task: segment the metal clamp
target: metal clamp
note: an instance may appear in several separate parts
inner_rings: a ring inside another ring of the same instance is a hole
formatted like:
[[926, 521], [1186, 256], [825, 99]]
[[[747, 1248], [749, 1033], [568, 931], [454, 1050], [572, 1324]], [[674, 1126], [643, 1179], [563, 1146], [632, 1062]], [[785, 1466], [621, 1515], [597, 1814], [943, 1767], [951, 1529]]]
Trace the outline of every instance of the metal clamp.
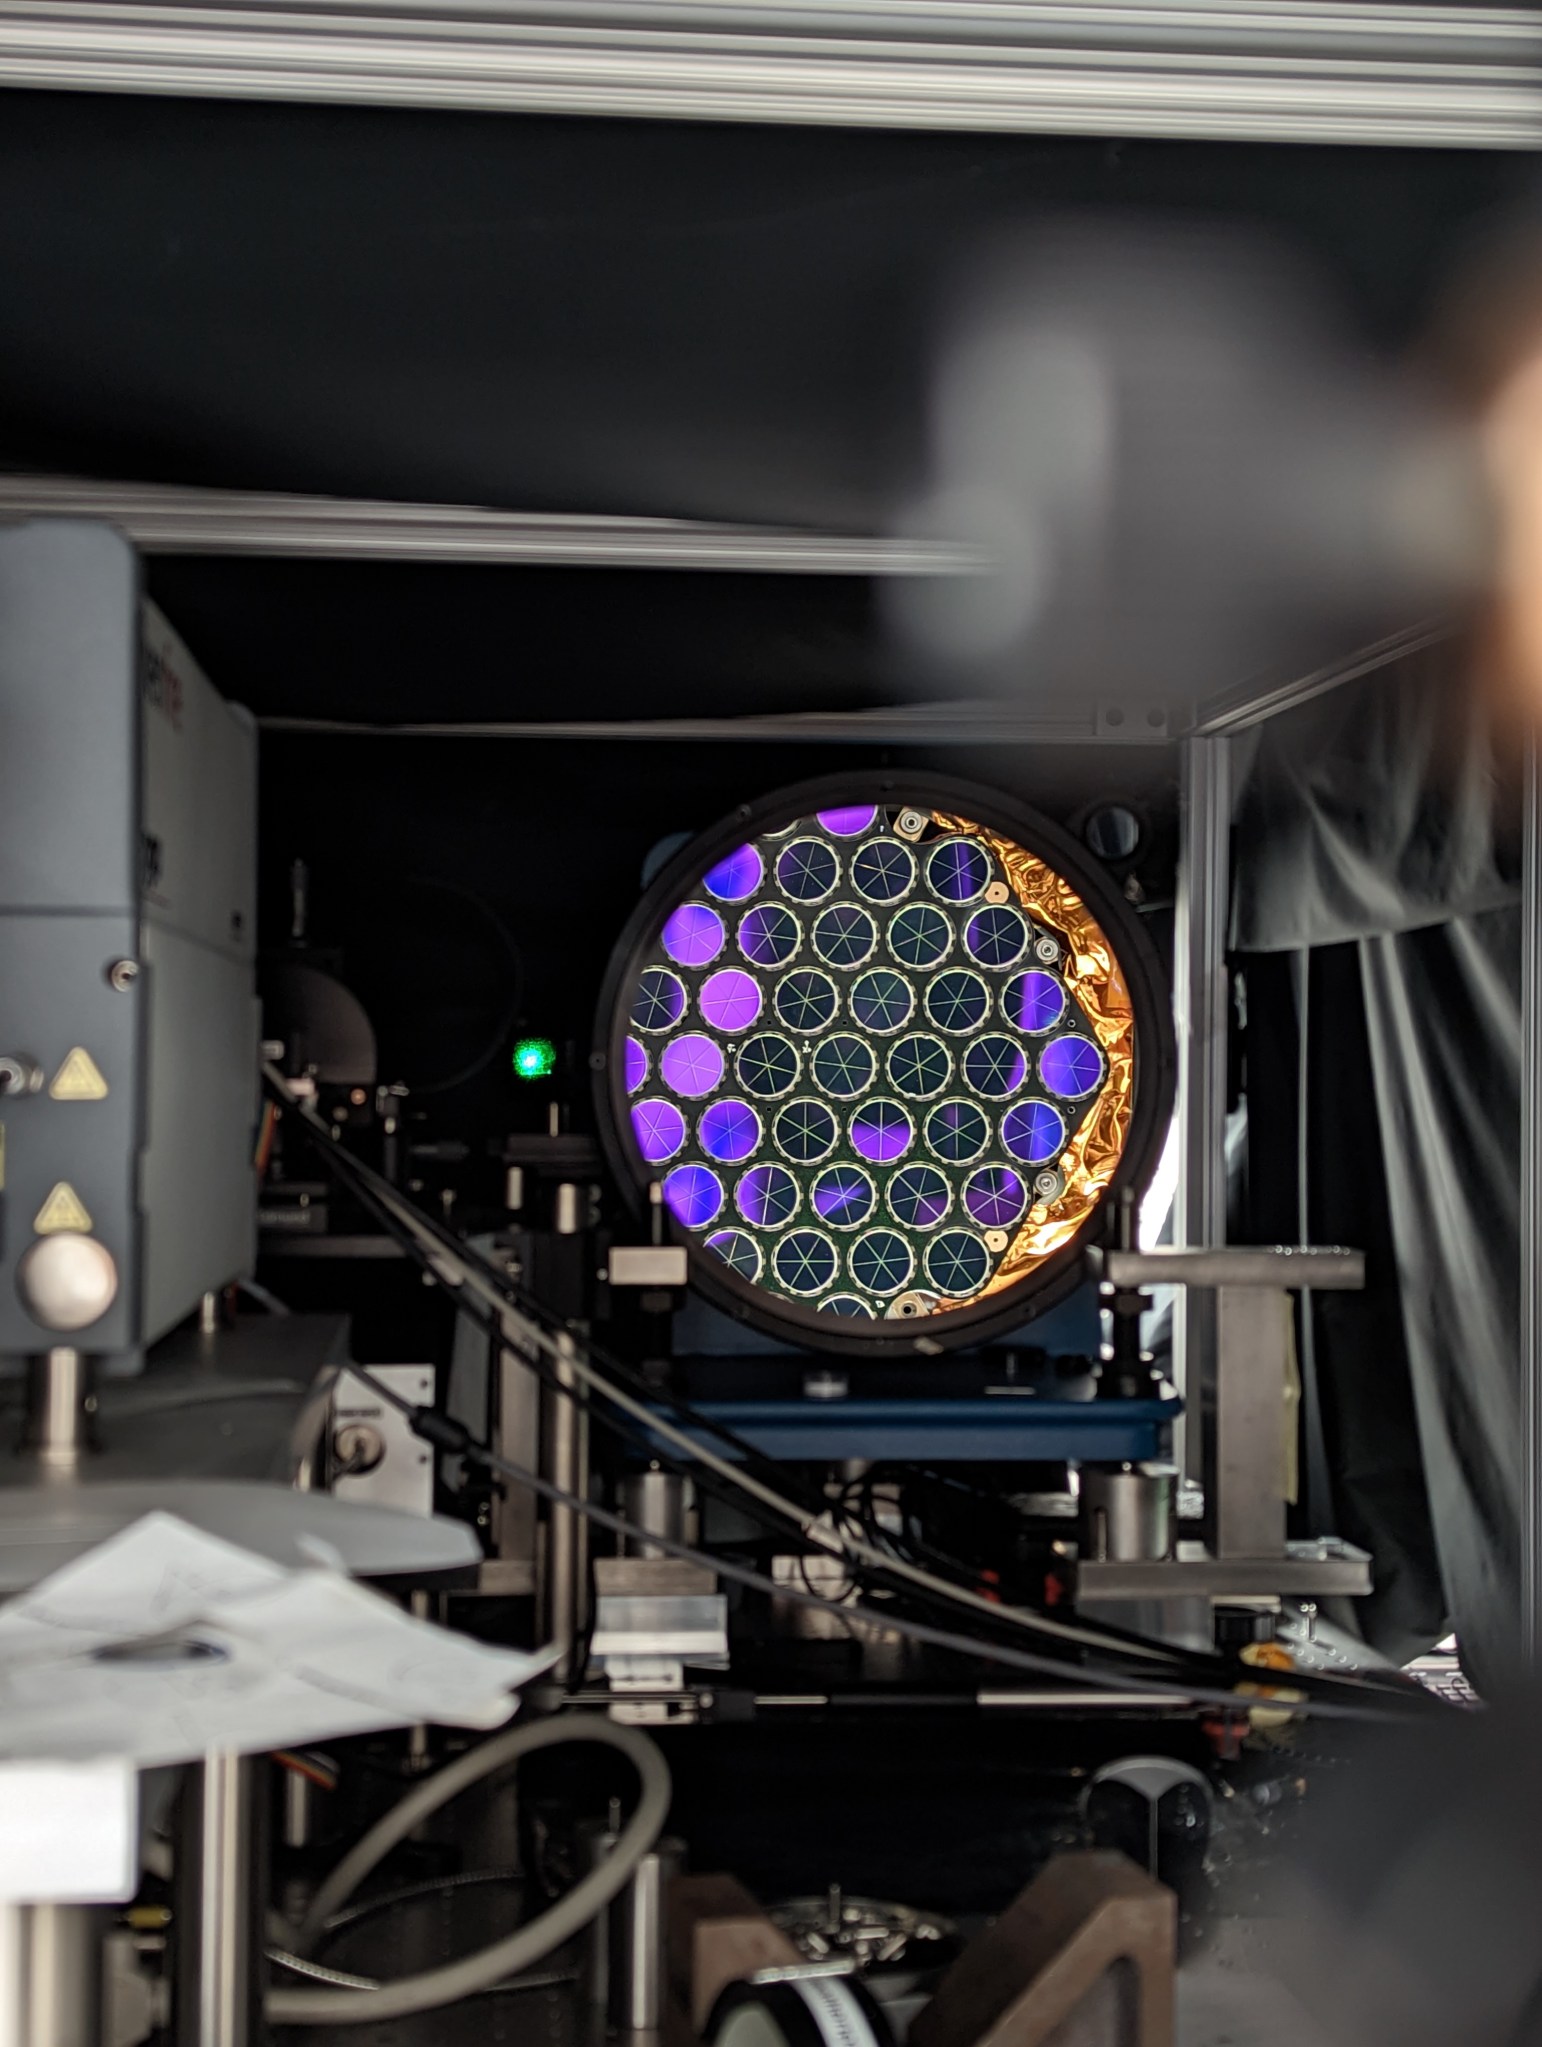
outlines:
[[1092, 1249], [1088, 1255], [1092, 1275], [1107, 1286], [1122, 1288], [1173, 1286], [1213, 1289], [1258, 1288], [1354, 1291], [1365, 1287], [1364, 1253], [1341, 1247], [1310, 1247], [1278, 1245], [1201, 1248], [1159, 1247], [1148, 1250]]
[[[1210, 1548], [1180, 1543], [1176, 1557], [1084, 1555], [1077, 1574], [1079, 1598], [1169, 1598], [1187, 1592], [1203, 1597], [1298, 1591], [1327, 1595], [1369, 1590], [1369, 1558], [1346, 1544], [1291, 1545], [1286, 1540], [1287, 1387], [1293, 1344], [1289, 1291], [1355, 1291], [1365, 1287], [1364, 1253], [1342, 1247], [1270, 1246], [1093, 1250], [1088, 1265], [1105, 1288], [1131, 1291], [1167, 1285], [1214, 1292], [1213, 1400], [1204, 1416], [1203, 1469]], [[1193, 1403], [1201, 1390], [1188, 1388]]]

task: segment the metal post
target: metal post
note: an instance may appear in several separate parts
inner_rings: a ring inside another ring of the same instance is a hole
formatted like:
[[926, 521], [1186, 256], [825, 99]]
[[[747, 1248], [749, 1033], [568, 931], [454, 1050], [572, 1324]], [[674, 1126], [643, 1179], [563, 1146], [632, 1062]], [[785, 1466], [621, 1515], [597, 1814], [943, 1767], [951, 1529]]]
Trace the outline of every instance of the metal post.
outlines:
[[[547, 1637], [563, 1649], [556, 1670], [570, 1680], [581, 1674], [575, 1668], [578, 1643], [583, 1631], [587, 1566], [587, 1522], [577, 1511], [553, 1504], [547, 1526]], [[548, 1394], [547, 1454], [549, 1480], [567, 1492], [584, 1496], [588, 1486], [588, 1421], [578, 1400], [554, 1391]], [[561, 1353], [553, 1368], [559, 1385], [579, 1392], [579, 1383], [566, 1355], [575, 1349], [572, 1338], [563, 1331], [557, 1339]]]
[[1542, 1223], [1542, 924], [1542, 790], [1539, 786], [1538, 742], [1534, 736], [1527, 741], [1525, 787], [1522, 892], [1523, 932], [1521, 1028], [1520, 1376], [1522, 1440], [1522, 1488], [1520, 1542], [1520, 1640], [1523, 1662], [1532, 1667], [1542, 1655], [1542, 1252], [1537, 1239]]
[[[636, 1527], [650, 1534], [679, 1542], [685, 1540], [685, 1483], [683, 1477], [654, 1466], [642, 1472], [628, 1476], [623, 1487], [622, 1511], [626, 1519]], [[628, 1537], [623, 1544], [628, 1556], [654, 1560], [665, 1558], [670, 1552], [639, 1537]]]
[[[1227, 1192], [1225, 1146], [1229, 993], [1225, 957], [1228, 907], [1232, 789], [1230, 740], [1220, 736], [1190, 738], [1181, 748], [1180, 841], [1174, 964], [1178, 1076], [1178, 1163], [1174, 1241], [1182, 1247], [1207, 1249], [1225, 1242]], [[1206, 1389], [1214, 1384], [1216, 1332], [1214, 1298], [1199, 1288], [1188, 1288], [1174, 1315], [1174, 1376], [1192, 1418], [1197, 1419]], [[1202, 1457], [1199, 1428], [1183, 1424], [1178, 1433], [1178, 1462], [1190, 1476], [1199, 1476]]]
[[[606, 1906], [595, 1916], [582, 1938], [579, 1975], [582, 1998], [594, 2011], [605, 2012], [611, 2001], [611, 1908]], [[601, 1866], [615, 1850], [622, 1824], [620, 1801], [612, 1798], [608, 1819], [582, 1821], [579, 1832], [580, 1867], [585, 1874]]]
[[92, 1362], [74, 1347], [58, 1346], [29, 1360], [24, 1445], [47, 1469], [71, 1472], [91, 1445], [92, 1385]]
[[[516, 1348], [518, 1337], [512, 1315], [504, 1313], [501, 1339], [493, 1341], [494, 1399], [492, 1403], [493, 1441], [500, 1455], [533, 1469], [540, 1456], [540, 1382], [529, 1362]], [[534, 1495], [524, 1487], [507, 1484], [493, 1498], [491, 1521], [492, 1553], [503, 1568], [496, 1581], [500, 1591], [515, 1583], [526, 1593], [532, 1590], [537, 1543], [537, 1503]], [[492, 1585], [494, 1575], [484, 1572], [484, 1581]]]
[[22, 2040], [24, 2047], [100, 2047], [102, 2037], [104, 1912], [87, 1904], [34, 1904], [25, 1909], [23, 1934], [26, 2004]]
[[657, 2033], [663, 2025], [667, 1979], [665, 1950], [669, 1885], [683, 1868], [684, 1846], [678, 1839], [663, 1838], [642, 1858], [629, 1883], [610, 1907], [612, 1946], [610, 1973], [610, 2016], [619, 2031], [633, 2035]]
[[[588, 1572], [587, 1521], [578, 1511], [552, 1504], [546, 1527], [546, 1623], [548, 1638], [562, 1650], [556, 1669], [569, 1682], [582, 1674], [576, 1667], [586, 1616]], [[589, 1478], [588, 1416], [579, 1396], [581, 1389], [569, 1358], [576, 1353], [576, 1343], [565, 1330], [557, 1335], [558, 1354], [553, 1371], [559, 1387], [573, 1392], [550, 1390], [546, 1395], [546, 1477], [569, 1494], [587, 1497]], [[584, 1206], [579, 1188], [565, 1184], [557, 1187], [554, 1208], [557, 1235], [576, 1236], [582, 1225]]]
[[257, 1760], [215, 1751], [189, 1776], [178, 1862], [179, 1906], [177, 1922], [184, 1931], [178, 1950], [175, 2036], [179, 2047], [250, 2047], [261, 2038], [262, 1883]]
[[1223, 1285], [1212, 1297], [1216, 1308], [1217, 1376], [1214, 1412], [1205, 1464], [1207, 1502], [1216, 1558], [1280, 1556], [1286, 1537], [1287, 1409], [1286, 1382], [1290, 1354], [1291, 1303], [1285, 1290]]
[[[409, 1727], [407, 1757], [409, 1771], [420, 1774], [431, 1766], [431, 1755], [428, 1723], [418, 1722]], [[430, 1594], [424, 1589], [414, 1589], [409, 1593], [408, 1606], [413, 1618], [427, 1622], [432, 1618], [433, 1602]]]
[[305, 1849], [311, 1845], [314, 1828], [314, 1786], [312, 1780], [293, 1769], [285, 1769], [282, 1778], [282, 1844], [289, 1849]]
[[0, 2047], [25, 2047], [26, 1987], [25, 1959], [26, 1947], [26, 1908], [18, 1903], [0, 1900]]

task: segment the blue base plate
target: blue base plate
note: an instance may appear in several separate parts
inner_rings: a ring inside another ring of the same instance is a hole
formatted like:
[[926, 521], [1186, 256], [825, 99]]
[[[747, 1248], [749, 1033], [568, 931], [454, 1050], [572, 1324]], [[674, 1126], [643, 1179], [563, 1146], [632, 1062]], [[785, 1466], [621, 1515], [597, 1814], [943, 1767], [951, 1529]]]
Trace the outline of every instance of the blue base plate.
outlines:
[[1135, 1462], [1159, 1459], [1169, 1454], [1171, 1425], [1184, 1406], [1176, 1395], [1136, 1400], [1076, 1400], [1007, 1391], [981, 1397], [903, 1400], [846, 1397], [836, 1400], [717, 1400], [694, 1403], [700, 1413], [734, 1431], [763, 1456], [789, 1462], [829, 1462], [856, 1458], [930, 1464], [953, 1462]]

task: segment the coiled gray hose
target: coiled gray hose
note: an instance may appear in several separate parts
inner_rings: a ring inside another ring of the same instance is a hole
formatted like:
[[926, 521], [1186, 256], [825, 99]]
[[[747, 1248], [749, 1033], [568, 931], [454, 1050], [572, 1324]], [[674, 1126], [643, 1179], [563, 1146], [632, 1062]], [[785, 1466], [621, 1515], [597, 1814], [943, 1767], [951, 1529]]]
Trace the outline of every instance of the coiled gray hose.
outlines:
[[368, 1990], [271, 1988], [264, 2001], [268, 2019], [276, 2025], [369, 2023], [445, 2006], [529, 1968], [579, 1932], [618, 1894], [663, 1831], [672, 1790], [668, 1769], [657, 1746], [640, 1732], [597, 1716], [562, 1716], [523, 1725], [480, 1745], [414, 1788], [346, 1854], [321, 1885], [300, 1928], [296, 1945], [304, 1952], [320, 1935], [328, 1918], [393, 1847], [432, 1814], [477, 1781], [541, 1748], [588, 1741], [619, 1750], [635, 1766], [641, 1783], [638, 1803], [608, 1858], [544, 1913], [492, 1945], [447, 1965]]

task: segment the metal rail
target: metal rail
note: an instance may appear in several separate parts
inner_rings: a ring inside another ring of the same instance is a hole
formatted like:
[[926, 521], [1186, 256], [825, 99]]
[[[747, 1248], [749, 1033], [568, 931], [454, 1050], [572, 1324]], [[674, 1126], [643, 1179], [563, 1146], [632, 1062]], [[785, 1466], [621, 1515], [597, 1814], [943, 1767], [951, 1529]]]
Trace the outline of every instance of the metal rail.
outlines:
[[1340, 1247], [1269, 1245], [1198, 1248], [1163, 1246], [1146, 1251], [1095, 1248], [1088, 1255], [1092, 1268], [1106, 1285], [1120, 1288], [1180, 1285], [1191, 1288], [1361, 1290], [1366, 1282], [1364, 1252]]
[[1521, 1095], [1520, 1330], [1521, 1513], [1520, 1520], [1520, 1641], [1525, 1664], [1534, 1667], [1542, 1655], [1542, 1246], [1537, 1239], [1542, 1223], [1542, 922], [1542, 768], [1536, 736], [1527, 740], [1522, 878]]
[[[1100, 723], [1096, 702], [1021, 707], [988, 702], [956, 701], [852, 710], [643, 719], [537, 720], [453, 723], [381, 723], [299, 715], [265, 715], [258, 720], [264, 732], [346, 737], [512, 741], [563, 740], [671, 743], [714, 742], [965, 748], [1004, 745], [1087, 745], [1111, 743]], [[1136, 726], [1120, 737], [1119, 744], [1162, 745], [1167, 735], [1145, 732]]]
[[[479, 565], [593, 567], [844, 577], [985, 577], [996, 567], [988, 551], [944, 538], [843, 534], [632, 515], [566, 514], [23, 474], [0, 476], [0, 524], [40, 517], [94, 518], [115, 526], [147, 556], [418, 561]], [[1450, 637], [1451, 622], [1431, 618], [1354, 651], [1304, 675], [1259, 677], [1206, 700], [1190, 714], [1074, 693], [1056, 698], [901, 705], [860, 710], [684, 719], [385, 723], [276, 717], [262, 721], [270, 729], [359, 736], [766, 741], [920, 745], [981, 744], [1164, 744], [1180, 733], [1209, 740], [1246, 729]]]
[[1429, 618], [1359, 648], [1304, 675], [1257, 678], [1207, 699], [1197, 709], [1193, 730], [1197, 735], [1216, 736], [1243, 731], [1327, 694], [1344, 685], [1453, 638], [1457, 628], [1453, 619]]
[[[1231, 742], [1225, 737], [1195, 736], [1181, 744], [1180, 849], [1174, 960], [1175, 1023], [1178, 1053], [1178, 1169], [1175, 1202], [1175, 1241], [1191, 1250], [1210, 1250], [1225, 1243], [1227, 1195], [1225, 1140], [1229, 1009], [1226, 932], [1230, 895], [1230, 841], [1232, 802]], [[1214, 1298], [1196, 1286], [1176, 1305], [1173, 1328], [1175, 1380], [1190, 1413], [1197, 1414], [1216, 1371], [1217, 1332]], [[1199, 1435], [1185, 1424], [1176, 1434], [1179, 1462], [1192, 1476], [1199, 1476]]]
[[679, 569], [837, 576], [982, 575], [992, 564], [979, 550], [944, 541], [837, 534], [650, 517], [547, 513], [24, 475], [0, 476], [0, 521], [52, 516], [102, 520], [117, 527], [145, 554], [293, 557]]
[[11, 0], [0, 12], [0, 85], [256, 99], [346, 102], [585, 115], [927, 129], [1527, 149], [1542, 141], [1542, 40], [1528, 9], [1191, 0], [1184, 6], [1137, 0], [893, 0], [609, 0], [525, 0], [522, 5], [394, 6], [357, 0], [206, 0]]

